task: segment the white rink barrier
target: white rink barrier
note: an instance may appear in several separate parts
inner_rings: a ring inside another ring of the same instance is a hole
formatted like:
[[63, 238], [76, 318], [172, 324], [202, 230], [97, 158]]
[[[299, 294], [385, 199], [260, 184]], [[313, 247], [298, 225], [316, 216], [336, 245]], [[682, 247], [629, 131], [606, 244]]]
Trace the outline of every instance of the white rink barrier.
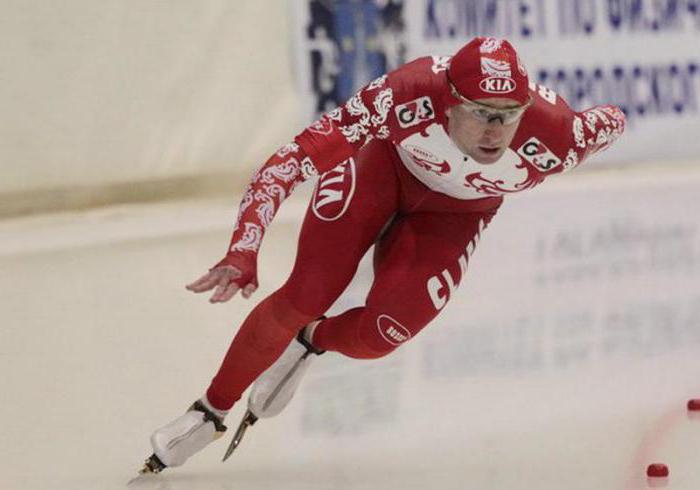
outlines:
[[49, 2], [5, 2], [0, 19], [2, 74], [0, 133], [0, 195], [30, 194], [47, 189], [76, 188], [236, 172], [247, 180], [254, 168], [301, 129], [288, 49], [289, 28], [287, 4], [279, 2], [208, 0], [204, 2], [137, 2], [76, 0], [55, 5]]

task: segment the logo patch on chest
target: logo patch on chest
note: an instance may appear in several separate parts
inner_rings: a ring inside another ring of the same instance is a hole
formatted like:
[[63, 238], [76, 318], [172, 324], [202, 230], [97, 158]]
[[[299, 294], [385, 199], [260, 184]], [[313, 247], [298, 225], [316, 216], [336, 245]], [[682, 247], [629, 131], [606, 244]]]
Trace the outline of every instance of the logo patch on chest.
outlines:
[[562, 164], [561, 160], [552, 152], [539, 140], [534, 137], [530, 137], [516, 152], [524, 159], [543, 172], [549, 171], [557, 167]]
[[400, 127], [407, 128], [418, 124], [427, 121], [434, 119], [435, 113], [431, 99], [427, 95], [404, 104], [396, 106], [395, 111]]
[[419, 146], [412, 144], [405, 144], [403, 147], [411, 156], [414, 162], [419, 166], [431, 172], [438, 174], [446, 174], [450, 172], [450, 164], [445, 160], [440, 158], [431, 152]]

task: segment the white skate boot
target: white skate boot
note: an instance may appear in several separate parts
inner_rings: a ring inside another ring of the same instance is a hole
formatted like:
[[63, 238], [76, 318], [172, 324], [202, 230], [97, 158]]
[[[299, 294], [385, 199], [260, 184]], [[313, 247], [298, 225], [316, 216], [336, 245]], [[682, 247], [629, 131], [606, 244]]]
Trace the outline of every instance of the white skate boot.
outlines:
[[202, 449], [210, 443], [222, 436], [227, 429], [223, 422], [226, 412], [216, 410], [207, 403], [205, 398], [196, 401], [186, 413], [168, 424], [156, 430], [151, 437], [151, 442], [154, 452], [145, 462], [140, 474], [161, 472], [164, 468], [181, 466], [188, 458]]
[[270, 418], [280, 413], [290, 402], [303, 376], [314, 357], [325, 352], [313, 346], [310, 341], [316, 326], [325, 318], [321, 318], [304, 327], [274, 364], [269, 368], [255, 381], [248, 399], [248, 408], [230, 445], [223, 459], [225, 461], [239, 444], [247, 428], [253, 425], [259, 418]]

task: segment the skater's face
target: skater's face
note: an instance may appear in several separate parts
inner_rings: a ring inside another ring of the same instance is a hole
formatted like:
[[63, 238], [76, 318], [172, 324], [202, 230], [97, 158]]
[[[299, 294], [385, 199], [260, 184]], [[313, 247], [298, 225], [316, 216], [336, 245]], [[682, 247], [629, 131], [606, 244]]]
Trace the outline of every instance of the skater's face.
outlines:
[[503, 154], [510, 144], [518, 128], [523, 115], [527, 107], [519, 104], [514, 100], [506, 98], [487, 98], [474, 102], [467, 102], [454, 106], [446, 111], [448, 119], [448, 131], [451, 138], [460, 151], [482, 164], [490, 164], [496, 162]]

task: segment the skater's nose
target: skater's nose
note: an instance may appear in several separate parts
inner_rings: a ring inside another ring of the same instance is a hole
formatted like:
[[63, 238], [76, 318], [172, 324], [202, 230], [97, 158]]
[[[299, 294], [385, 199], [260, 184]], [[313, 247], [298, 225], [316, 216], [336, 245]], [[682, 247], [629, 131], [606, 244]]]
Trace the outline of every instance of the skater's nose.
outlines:
[[492, 138], [499, 138], [503, 133], [503, 125], [499, 119], [493, 120], [487, 123], [484, 130], [484, 136]]

